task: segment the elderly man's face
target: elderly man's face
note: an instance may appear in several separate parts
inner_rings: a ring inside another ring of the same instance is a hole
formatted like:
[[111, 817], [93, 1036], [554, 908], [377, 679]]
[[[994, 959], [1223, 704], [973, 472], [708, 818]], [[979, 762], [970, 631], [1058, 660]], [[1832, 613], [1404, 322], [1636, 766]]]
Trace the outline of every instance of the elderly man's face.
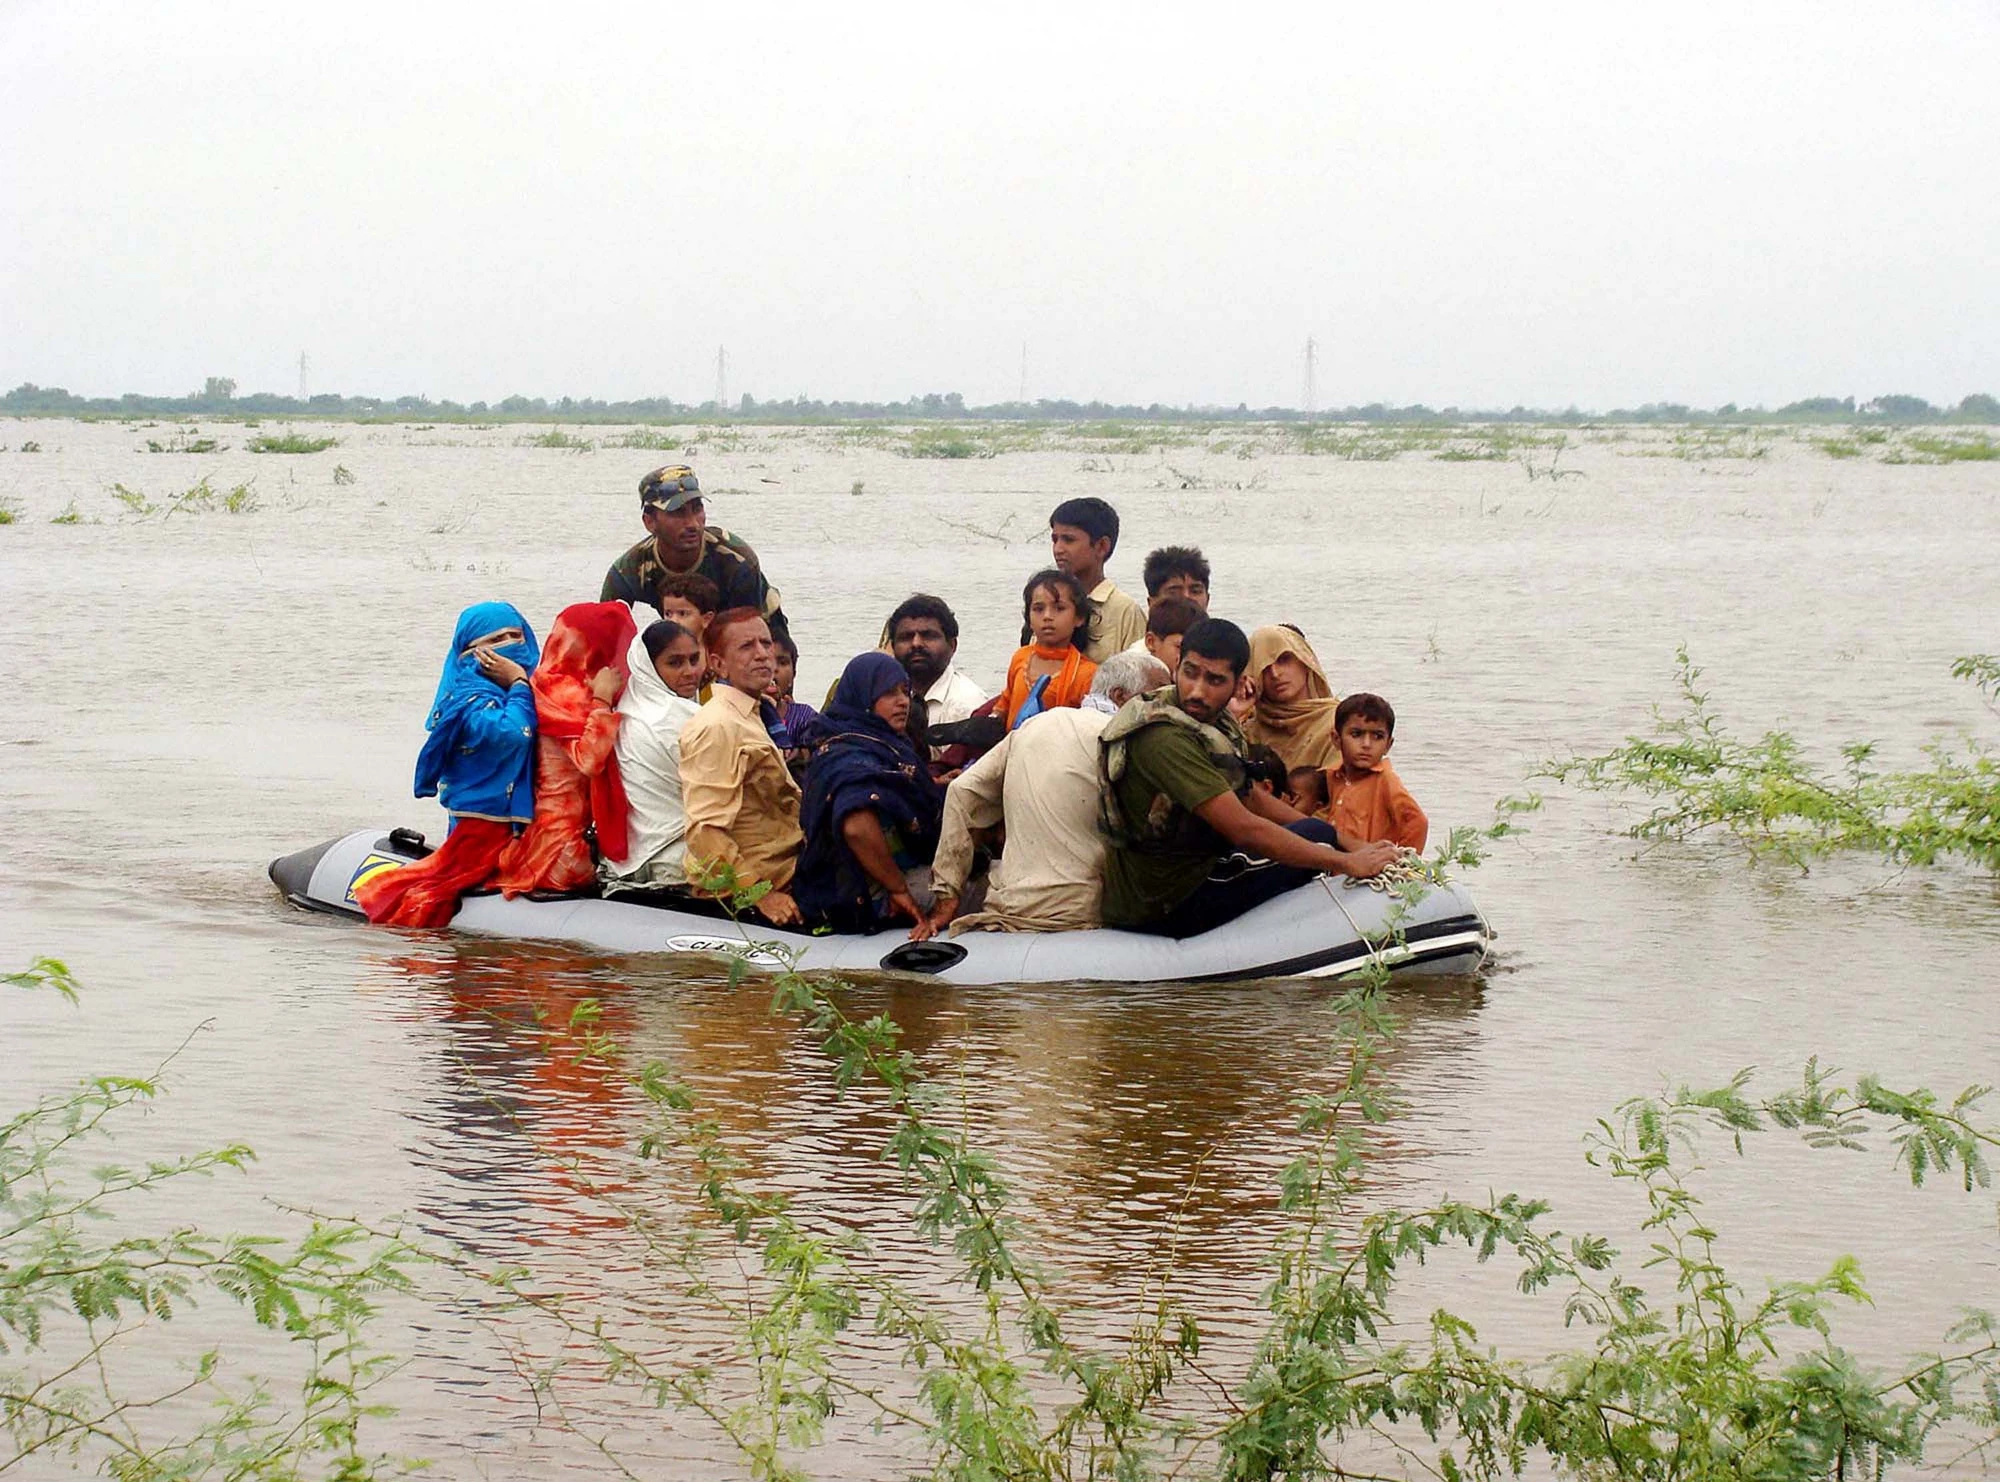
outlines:
[[891, 647], [894, 656], [910, 676], [913, 688], [920, 694], [943, 675], [955, 655], [956, 642], [946, 637], [939, 620], [929, 617], [909, 617], [899, 620], [891, 634]]

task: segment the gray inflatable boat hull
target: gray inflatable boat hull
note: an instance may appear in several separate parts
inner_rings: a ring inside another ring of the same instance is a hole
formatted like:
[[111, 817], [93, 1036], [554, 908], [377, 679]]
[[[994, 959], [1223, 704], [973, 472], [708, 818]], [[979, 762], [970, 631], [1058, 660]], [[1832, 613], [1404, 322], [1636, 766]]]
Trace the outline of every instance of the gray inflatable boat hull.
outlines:
[[[725, 916], [624, 898], [468, 896], [450, 925], [456, 929], [495, 936], [560, 940], [616, 952], [674, 952], [719, 957], [747, 955], [755, 967], [778, 967], [783, 959], [764, 945], [777, 943], [803, 970], [918, 973], [966, 985], [1086, 981], [1167, 982], [1332, 977], [1357, 971], [1376, 953], [1396, 972], [1468, 973], [1482, 965], [1493, 935], [1468, 892], [1456, 883], [1428, 889], [1400, 918], [1400, 940], [1387, 940], [1398, 897], [1322, 877], [1212, 931], [1184, 939], [1105, 929], [1048, 934], [973, 932], [935, 943], [908, 943], [902, 932], [821, 936], [782, 931], [752, 919], [740, 929]], [[414, 836], [365, 830], [272, 861], [269, 876], [290, 901], [299, 907], [361, 918], [352, 894], [356, 882], [423, 855]]]

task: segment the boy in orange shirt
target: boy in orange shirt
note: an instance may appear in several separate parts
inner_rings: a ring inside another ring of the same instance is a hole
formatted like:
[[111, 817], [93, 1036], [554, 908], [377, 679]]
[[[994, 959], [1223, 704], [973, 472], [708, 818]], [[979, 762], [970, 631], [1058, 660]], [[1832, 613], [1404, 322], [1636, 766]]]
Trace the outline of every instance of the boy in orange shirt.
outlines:
[[1335, 720], [1343, 765], [1323, 771], [1326, 804], [1319, 814], [1333, 823], [1342, 839], [1357, 843], [1384, 840], [1421, 852], [1428, 838], [1428, 820], [1386, 760], [1393, 743], [1395, 720], [1393, 708], [1380, 696], [1365, 692], [1348, 695], [1337, 707]]

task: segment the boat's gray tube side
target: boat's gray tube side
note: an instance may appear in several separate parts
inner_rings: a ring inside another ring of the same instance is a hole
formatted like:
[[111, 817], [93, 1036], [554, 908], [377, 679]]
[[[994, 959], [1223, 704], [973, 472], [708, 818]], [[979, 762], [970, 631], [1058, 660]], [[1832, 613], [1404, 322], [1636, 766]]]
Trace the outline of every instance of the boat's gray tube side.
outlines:
[[[1185, 940], [1108, 929], [1054, 934], [967, 933], [928, 953], [906, 948], [900, 931], [866, 936], [818, 936], [781, 932], [753, 920], [740, 929], [727, 919], [614, 899], [506, 900], [495, 894], [467, 897], [452, 924], [456, 928], [493, 935], [566, 940], [612, 951], [722, 953], [743, 950], [745, 936], [795, 954], [802, 969], [855, 972], [918, 971], [956, 983], [983, 984], [1084, 980], [1146, 982], [1336, 976], [1364, 966], [1373, 951], [1365, 938], [1384, 935], [1399, 901], [1392, 895], [1322, 878], [1272, 901], [1221, 928]], [[1464, 887], [1453, 884], [1428, 891], [1400, 917], [1401, 945], [1382, 948], [1388, 965], [1399, 971], [1468, 972], [1483, 962], [1491, 934]], [[295, 905], [356, 915], [352, 886], [371, 873], [407, 862], [408, 855], [382, 831], [362, 831], [272, 862], [270, 877]]]

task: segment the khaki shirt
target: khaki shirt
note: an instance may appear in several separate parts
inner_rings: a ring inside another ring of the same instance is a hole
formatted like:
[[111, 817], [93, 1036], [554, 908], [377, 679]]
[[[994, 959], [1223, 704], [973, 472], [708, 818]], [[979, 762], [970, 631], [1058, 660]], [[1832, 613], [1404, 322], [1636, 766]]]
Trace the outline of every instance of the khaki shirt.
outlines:
[[717, 683], [711, 697], [681, 731], [679, 769], [686, 816], [686, 860], [689, 879], [699, 879], [705, 867], [718, 862], [734, 868], [740, 888], [766, 881], [780, 891], [789, 887], [803, 841], [799, 822], [800, 790], [763, 724], [756, 698], [729, 686]]
[[1096, 664], [1144, 639], [1147, 625], [1147, 611], [1134, 599], [1120, 590], [1107, 578], [1088, 594], [1094, 609], [1087, 631], [1087, 640], [1082, 646], [1085, 656]]
[[1107, 842], [1097, 827], [1099, 789], [1098, 739], [1112, 717], [1099, 711], [1059, 707], [1024, 723], [949, 785], [941, 836], [933, 865], [932, 888], [939, 895], [962, 895], [974, 851], [970, 831], [1006, 821], [1005, 852], [993, 867], [984, 911], [955, 921], [953, 931], [984, 929], [1056, 931], [1098, 927]]

